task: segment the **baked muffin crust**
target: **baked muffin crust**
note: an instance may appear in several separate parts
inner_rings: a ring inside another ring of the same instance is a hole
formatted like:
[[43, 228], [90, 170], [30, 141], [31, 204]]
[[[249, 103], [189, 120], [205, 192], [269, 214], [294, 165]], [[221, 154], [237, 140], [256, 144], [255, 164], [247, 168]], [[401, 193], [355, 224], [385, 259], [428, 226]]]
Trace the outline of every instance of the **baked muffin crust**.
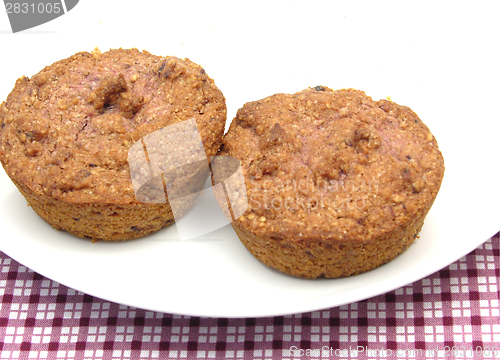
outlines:
[[76, 235], [95, 239], [120, 240], [142, 236], [173, 222], [168, 204], [145, 204], [137, 200], [132, 186], [128, 157], [129, 148], [146, 135], [165, 127], [189, 119], [195, 119], [207, 156], [214, 156], [220, 144], [226, 117], [225, 98], [201, 67], [186, 59], [156, 56], [133, 49], [117, 49], [102, 53], [96, 49], [93, 53], [82, 52], [50, 65], [31, 78], [23, 77], [17, 81], [14, 89], [0, 108], [0, 159], [5, 170], [37, 213], [58, 229], [64, 229]]
[[388, 261], [401, 252], [414, 240], [438, 192], [444, 172], [444, 162], [434, 137], [426, 126], [411, 109], [386, 100], [374, 101], [363, 92], [351, 89], [334, 91], [321, 85], [293, 94], [277, 94], [261, 100], [245, 104], [238, 112], [223, 140], [221, 155], [228, 155], [240, 159], [245, 178], [250, 209], [232, 225], [244, 244], [263, 263], [293, 275], [310, 278], [347, 276], [369, 270]]

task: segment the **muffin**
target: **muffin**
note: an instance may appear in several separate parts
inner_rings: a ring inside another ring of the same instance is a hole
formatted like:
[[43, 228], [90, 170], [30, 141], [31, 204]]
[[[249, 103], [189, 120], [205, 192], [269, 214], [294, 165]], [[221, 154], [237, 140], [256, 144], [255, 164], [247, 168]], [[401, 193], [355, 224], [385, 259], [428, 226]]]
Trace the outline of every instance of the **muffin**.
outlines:
[[350, 89], [334, 91], [322, 85], [293, 94], [277, 94], [258, 101], [247, 103], [239, 110], [223, 140], [220, 155], [231, 156], [239, 160], [244, 174], [248, 200], [248, 210], [231, 224], [244, 246], [263, 263], [287, 274], [305, 278], [336, 278], [358, 274], [375, 268], [389, 261], [402, 252], [415, 240], [436, 197], [444, 174], [444, 162], [436, 140], [427, 127], [411, 109], [386, 100], [374, 101], [362, 91]]
[[[182, 215], [195, 200], [195, 195], [177, 202], [177, 214], [173, 213], [169, 201], [172, 197], [164, 191], [170, 187], [168, 176], [159, 172], [160, 168], [152, 162], [154, 156], [173, 135], [182, 136], [187, 134], [196, 152], [194, 165], [186, 172], [185, 167], [179, 166], [189, 177], [183, 179], [183, 186], [174, 188], [179, 195], [190, 194], [206, 180], [208, 164], [206, 158], [215, 155], [221, 143], [226, 117], [225, 98], [203, 68], [187, 59], [157, 56], [134, 49], [115, 49], [102, 53], [97, 49], [91, 53], [82, 52], [48, 66], [31, 78], [21, 77], [8, 97], [0, 106], [0, 160], [6, 172], [35, 212], [55, 228], [95, 240], [123, 240], [135, 238], [154, 232], [173, 222], [176, 215]], [[164, 131], [175, 127], [177, 132]], [[180, 182], [178, 175], [171, 182]]]

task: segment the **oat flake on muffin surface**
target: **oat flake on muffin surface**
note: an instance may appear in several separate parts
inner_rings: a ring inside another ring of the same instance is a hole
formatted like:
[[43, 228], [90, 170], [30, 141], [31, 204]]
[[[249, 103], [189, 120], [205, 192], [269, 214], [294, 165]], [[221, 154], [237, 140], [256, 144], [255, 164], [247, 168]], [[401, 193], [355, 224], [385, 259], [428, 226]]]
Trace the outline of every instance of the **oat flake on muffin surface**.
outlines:
[[390, 260], [403, 251], [414, 241], [437, 194], [444, 174], [444, 163], [435, 138], [427, 127], [411, 109], [386, 100], [374, 101], [362, 91], [350, 89], [334, 91], [321, 85], [293, 94], [278, 94], [246, 104], [239, 110], [224, 138], [220, 154], [232, 156], [240, 160], [246, 179], [249, 208], [245, 214], [232, 224], [241, 241], [260, 261], [285, 273], [306, 278], [350, 276], [372, 269]]
[[17, 81], [14, 89], [0, 108], [0, 159], [6, 172], [37, 213], [56, 228], [66, 230], [78, 236], [109, 240], [121, 240], [139, 237], [157, 230], [173, 221], [168, 204], [148, 204], [137, 201], [132, 185], [127, 157], [130, 146], [146, 135], [172, 124], [195, 118], [207, 156], [213, 156], [220, 145], [226, 117], [225, 99], [220, 91], [200, 66], [186, 59], [157, 56], [134, 49], [115, 49], [102, 53], [97, 49], [91, 53], [82, 52], [48, 66], [31, 78], [22, 77]]

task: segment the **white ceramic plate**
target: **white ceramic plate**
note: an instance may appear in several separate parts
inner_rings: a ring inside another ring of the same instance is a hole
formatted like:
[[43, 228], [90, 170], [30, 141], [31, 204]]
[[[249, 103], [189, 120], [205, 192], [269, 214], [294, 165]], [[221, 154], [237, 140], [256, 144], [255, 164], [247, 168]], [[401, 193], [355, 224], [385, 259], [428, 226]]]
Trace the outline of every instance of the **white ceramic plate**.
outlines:
[[[243, 9], [235, 7], [232, 2], [208, 5], [200, 3], [194, 12], [187, 3], [154, 3], [155, 12], [147, 0], [142, 7], [128, 8], [121, 2], [101, 2], [86, 0], [62, 17], [23, 34], [10, 34], [6, 19], [0, 17], [0, 41], [9, 54], [0, 58], [0, 99], [5, 99], [19, 76], [35, 74], [46, 65], [79, 51], [115, 47], [138, 47], [154, 54], [187, 57], [203, 66], [226, 96], [229, 122], [242, 104], [278, 92], [296, 92], [308, 86], [325, 85], [333, 88], [352, 87], [364, 90], [375, 99], [391, 96], [393, 100], [414, 109], [435, 135], [445, 158], [446, 171], [441, 190], [418, 240], [403, 254], [378, 269], [351, 278], [307, 280], [290, 277], [265, 267], [245, 250], [229, 226], [197, 239], [183, 242], [178, 240], [174, 226], [142, 239], [120, 243], [92, 243], [52, 229], [32, 211], [4, 173], [0, 170], [0, 249], [18, 261], [44, 276], [88, 294], [108, 300], [150, 310], [189, 315], [227, 317], [254, 317], [296, 313], [332, 307], [368, 298], [397, 288], [422, 278], [446, 266], [474, 249], [500, 229], [499, 151], [497, 141], [500, 130], [500, 116], [495, 112], [500, 94], [497, 85], [500, 81], [498, 52], [493, 46], [499, 27], [492, 9], [454, 4], [452, 17], [448, 6], [434, 5], [431, 12], [424, 6], [392, 4], [383, 8], [366, 2], [361, 12], [357, 5], [320, 3], [305, 7], [297, 2], [266, 2]], [[135, 23], [124, 29], [122, 18], [112, 18], [116, 6], [134, 16]]]
[[[73, 288], [104, 299], [146, 309], [171, 313], [205, 316], [230, 317], [257, 317], [302, 312], [330, 307], [364, 299], [389, 291], [419, 279], [445, 266], [473, 250], [497, 230], [498, 226], [470, 217], [470, 213], [459, 216], [464, 210], [452, 202], [446, 204], [446, 199], [452, 189], [452, 179], [447, 178], [418, 240], [404, 253], [388, 264], [367, 273], [344, 279], [305, 280], [291, 277], [265, 267], [247, 252], [229, 226], [195, 240], [179, 241], [174, 227], [165, 229], [156, 234], [142, 239], [120, 243], [91, 242], [54, 230], [34, 213], [3, 172], [0, 181], [1, 196], [0, 223], [3, 233], [0, 243], [1, 250], [39, 273]], [[460, 226], [466, 222], [471, 226]]]

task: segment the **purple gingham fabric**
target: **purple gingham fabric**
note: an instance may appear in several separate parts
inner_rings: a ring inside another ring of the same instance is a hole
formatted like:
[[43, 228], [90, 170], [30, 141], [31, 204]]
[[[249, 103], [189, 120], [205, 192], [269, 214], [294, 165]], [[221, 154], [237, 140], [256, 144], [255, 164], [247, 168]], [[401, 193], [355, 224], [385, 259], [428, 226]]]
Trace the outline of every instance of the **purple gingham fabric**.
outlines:
[[466, 359], [500, 358], [500, 259], [500, 241], [498, 233], [474, 251], [448, 267], [422, 280], [383, 295], [341, 307], [287, 316], [242, 319], [204, 318], [165, 314], [127, 307], [89, 296], [47, 279], [0, 253], [0, 359], [295, 359], [353, 358], [358, 359]]

